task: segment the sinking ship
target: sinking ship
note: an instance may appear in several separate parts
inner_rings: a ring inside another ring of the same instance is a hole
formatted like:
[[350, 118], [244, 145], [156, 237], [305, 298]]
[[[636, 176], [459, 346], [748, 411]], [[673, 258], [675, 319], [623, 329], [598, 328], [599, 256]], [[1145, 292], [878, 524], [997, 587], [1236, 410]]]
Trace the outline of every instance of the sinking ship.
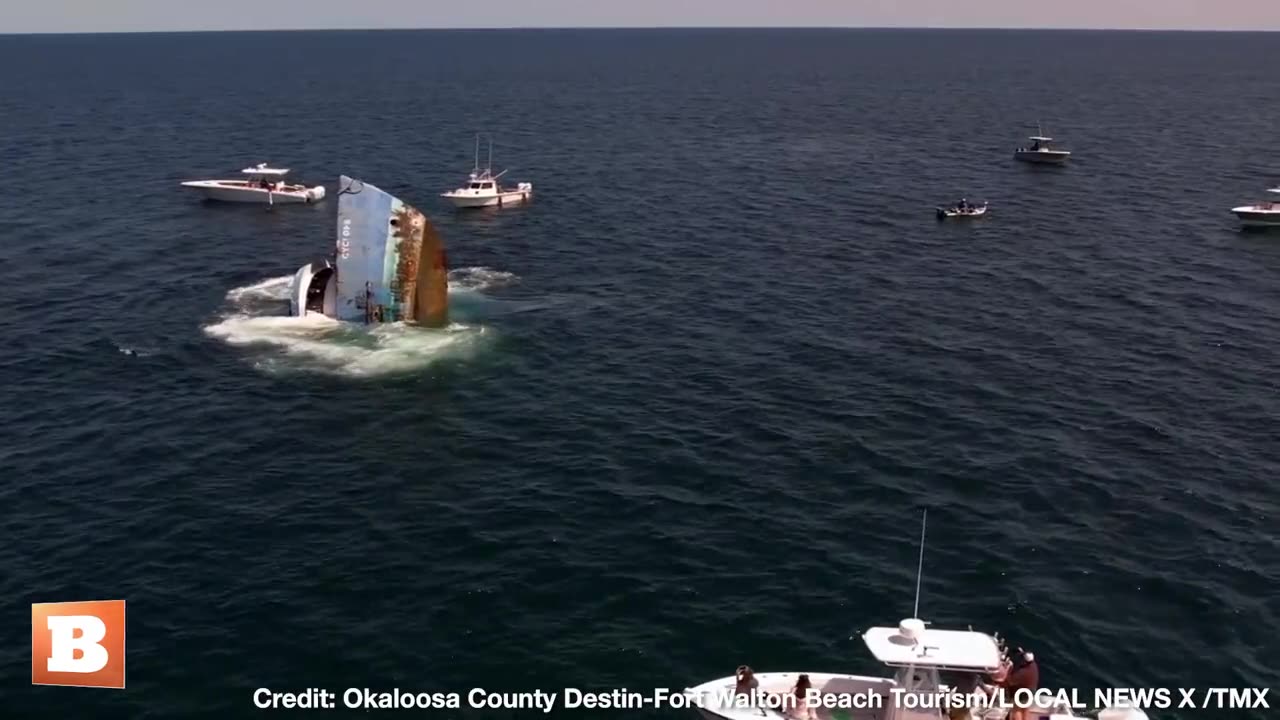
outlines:
[[294, 274], [289, 293], [291, 315], [321, 314], [342, 321], [371, 324], [403, 321], [429, 327], [443, 327], [448, 321], [447, 262], [443, 244], [431, 223], [420, 211], [372, 185], [343, 175], [339, 180], [336, 244], [331, 258], [306, 264]]

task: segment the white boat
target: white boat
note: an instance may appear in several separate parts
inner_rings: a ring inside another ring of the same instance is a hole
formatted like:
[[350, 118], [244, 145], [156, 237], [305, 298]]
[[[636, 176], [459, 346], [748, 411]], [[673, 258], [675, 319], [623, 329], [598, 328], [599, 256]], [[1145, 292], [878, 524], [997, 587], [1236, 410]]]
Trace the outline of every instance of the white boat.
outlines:
[[[876, 660], [895, 671], [891, 677], [815, 672], [766, 672], [753, 674], [756, 689], [749, 695], [736, 695], [738, 679], [734, 674], [684, 690], [689, 705], [707, 720], [872, 720], [949, 720], [953, 709], [963, 706], [972, 720], [1003, 720], [1010, 715], [1008, 705], [1016, 699], [1012, 696], [993, 701], [982, 697], [997, 697], [991, 687], [963, 679], [999, 674], [1008, 668], [999, 639], [978, 631], [934, 629], [918, 618], [902, 620], [897, 627], [873, 627], [862, 634], [864, 644]], [[1032, 697], [1026, 720], [1068, 720], [1085, 717], [1074, 713], [1072, 706], [1085, 699], [1047, 690]], [[1136, 707], [1104, 708], [1096, 717], [1100, 720], [1146, 720], [1146, 713]], [[801, 675], [807, 675], [811, 689], [806, 700], [797, 699], [793, 691]], [[943, 673], [959, 679], [945, 683]]]
[[206, 200], [229, 202], [264, 203], [272, 205], [282, 203], [313, 203], [325, 198], [325, 188], [321, 186], [307, 187], [303, 185], [285, 183], [282, 178], [289, 173], [289, 169], [269, 167], [266, 163], [260, 163], [256, 167], [246, 168], [241, 171], [246, 177], [238, 180], [225, 179], [186, 181], [180, 185], [200, 192]]
[[[984, 674], [1000, 678], [1010, 667], [1000, 638], [972, 630], [937, 630], [915, 616], [901, 621], [896, 627], [872, 627], [861, 636], [867, 649], [876, 660], [894, 671], [891, 677], [822, 672], [775, 672], [751, 673], [752, 682], [740, 690], [738, 673], [685, 689], [687, 705], [709, 720], [896, 720], [947, 720], [956, 706], [964, 708], [972, 720], [1001, 720], [1010, 714], [1007, 703], [1024, 700], [1014, 693], [1000, 701], [993, 687], [982, 684]], [[1069, 720], [1080, 717], [1071, 710], [1076, 701], [1067, 694], [1042, 691], [1031, 701], [1026, 720]], [[1108, 708], [1097, 715], [1099, 720], [1146, 720], [1145, 712], [1135, 708]], [[804, 701], [796, 697], [795, 689], [801, 676], [807, 675], [810, 689]], [[945, 683], [943, 673], [954, 676]]]
[[[1280, 201], [1266, 201], [1256, 204], [1236, 207], [1231, 210], [1240, 220], [1243, 226], [1255, 228], [1280, 227]], [[1280, 187], [1270, 188], [1267, 192], [1280, 195]]]
[[1044, 136], [1042, 131], [1038, 130], [1038, 134], [1028, 138], [1031, 142], [1030, 146], [1017, 148], [1014, 154], [1015, 159], [1025, 162], [1044, 164], [1064, 164], [1072, 154], [1068, 151], [1053, 148], [1049, 145], [1053, 142], [1053, 138]]
[[979, 205], [962, 200], [961, 203], [948, 207], [940, 207], [936, 208], [936, 215], [937, 219], [942, 220], [952, 218], [975, 218], [984, 216], [988, 208], [988, 204], [984, 202]]
[[479, 136], [477, 136], [476, 147], [475, 164], [466, 184], [454, 190], [441, 194], [457, 208], [475, 208], [495, 206], [500, 207], [528, 202], [532, 198], [533, 190], [532, 183], [520, 182], [514, 188], [501, 186], [500, 178], [508, 171], [504, 170], [496, 175], [492, 174], [492, 140], [489, 145], [489, 167], [482, 170], [478, 166]]

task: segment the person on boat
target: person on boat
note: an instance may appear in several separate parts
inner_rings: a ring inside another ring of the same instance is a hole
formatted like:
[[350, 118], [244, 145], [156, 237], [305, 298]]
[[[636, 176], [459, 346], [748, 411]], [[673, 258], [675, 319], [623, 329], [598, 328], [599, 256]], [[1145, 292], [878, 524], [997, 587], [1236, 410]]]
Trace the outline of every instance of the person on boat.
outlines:
[[787, 707], [789, 716], [801, 720], [816, 720], [816, 712], [809, 706], [808, 697], [812, 684], [807, 674], [800, 674], [793, 690], [793, 700]]
[[1035, 140], [1031, 146], [1030, 150], [1035, 151], [1039, 151], [1041, 148], [1041, 144], [1039, 140]]
[[749, 666], [744, 665], [737, 667], [736, 676], [736, 694], [752, 694], [756, 692], [759, 686], [759, 682], [754, 676], [753, 670]]
[[[1005, 689], [1005, 700], [1013, 703], [1013, 707], [1008, 720], [1028, 720], [1028, 713], [1031, 706], [1030, 697], [1039, 688], [1039, 670], [1033, 653], [1024, 651], [1019, 647], [1018, 659], [1008, 673], [1001, 684]], [[1023, 697], [1019, 698], [1020, 693]]]
[[968, 209], [968, 204], [966, 198], [962, 198], [958, 203], [957, 208], [962, 212]]

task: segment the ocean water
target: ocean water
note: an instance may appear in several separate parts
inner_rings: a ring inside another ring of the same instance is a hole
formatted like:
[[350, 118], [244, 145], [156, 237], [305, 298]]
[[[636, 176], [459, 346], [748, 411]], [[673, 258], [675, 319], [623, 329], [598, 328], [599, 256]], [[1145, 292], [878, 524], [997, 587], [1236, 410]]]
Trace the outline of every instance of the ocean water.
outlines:
[[[1240, 232], [1228, 210], [1276, 184], [1280, 38], [1262, 34], [849, 31], [489, 31], [0, 37], [0, 155], [8, 190], [0, 202], [1, 344], [0, 714], [3, 718], [256, 718], [255, 688], [441, 691], [687, 687], [749, 664], [759, 670], [880, 671], [861, 645], [860, 631], [911, 615], [922, 510], [930, 509], [920, 614], [939, 625], [997, 631], [1037, 653], [1046, 687], [1259, 687], [1280, 688], [1280, 439], [1280, 236]], [[282, 317], [288, 274], [333, 247], [336, 177], [344, 172], [375, 184], [427, 212], [447, 242], [453, 271], [451, 327], [355, 329]], [[27, 603], [122, 597], [129, 602], [127, 691], [30, 686]], [[315, 207], [204, 206], [177, 185], [267, 161], [330, 189]], [[529, 207], [458, 215], [437, 197], [466, 177], [476, 130], [494, 134], [495, 164], [539, 193]], [[1014, 164], [1010, 152], [1039, 124], [1075, 154], [1070, 167], [1046, 170]], [[934, 222], [932, 206], [964, 196], [991, 201], [989, 218], [969, 224]], [[1273, 717], [1174, 709], [1153, 718]], [[529, 711], [435, 713], [436, 717], [530, 717]], [[635, 716], [688, 719], [693, 713], [660, 709]]]

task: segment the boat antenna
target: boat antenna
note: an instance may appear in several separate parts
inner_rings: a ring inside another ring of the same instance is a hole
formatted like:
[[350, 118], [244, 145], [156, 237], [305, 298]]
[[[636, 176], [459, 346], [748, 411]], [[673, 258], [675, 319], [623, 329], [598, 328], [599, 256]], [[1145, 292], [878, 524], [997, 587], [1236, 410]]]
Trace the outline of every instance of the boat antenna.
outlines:
[[473, 166], [473, 175], [479, 172], [478, 159], [479, 147], [480, 133], [477, 132], [475, 136], [475, 144]]
[[488, 165], [487, 170], [491, 175], [492, 169], [492, 154], [493, 146], [492, 137], [490, 136], [488, 140]]
[[917, 575], [917, 584], [915, 598], [915, 604], [912, 617], [919, 618], [919, 612], [918, 614], [922, 574], [925, 540], [925, 536], [927, 524], [927, 508], [925, 508], [923, 515], [918, 568]]

